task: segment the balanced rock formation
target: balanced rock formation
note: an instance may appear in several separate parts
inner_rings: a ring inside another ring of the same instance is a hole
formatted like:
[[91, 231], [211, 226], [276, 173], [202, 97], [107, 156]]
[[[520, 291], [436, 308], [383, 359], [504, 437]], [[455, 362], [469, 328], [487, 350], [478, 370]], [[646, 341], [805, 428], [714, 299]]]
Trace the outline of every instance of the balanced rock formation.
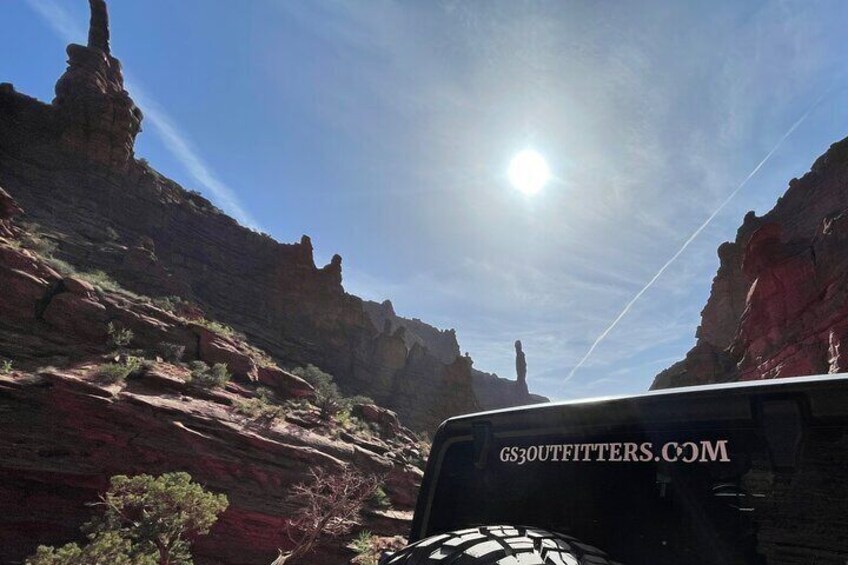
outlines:
[[88, 160], [116, 168], [125, 168], [132, 158], [135, 138], [140, 130], [142, 114], [125, 90], [120, 62], [110, 55], [108, 17], [104, 0], [90, 0], [91, 10], [91, 22], [88, 46], [72, 44], [67, 47], [68, 68], [56, 85], [56, 96], [52, 104], [56, 110], [60, 144], [69, 152], [83, 156]]
[[746, 216], [734, 242], [724, 243], [718, 250], [720, 265], [696, 335], [697, 343], [683, 360], [656, 376], [652, 389], [741, 380], [752, 380], [842, 372], [848, 371], [846, 348], [848, 341], [848, 177], [848, 138], [835, 144], [814, 163], [809, 173], [790, 182], [788, 190], [771, 211], [759, 218], [751, 211]]

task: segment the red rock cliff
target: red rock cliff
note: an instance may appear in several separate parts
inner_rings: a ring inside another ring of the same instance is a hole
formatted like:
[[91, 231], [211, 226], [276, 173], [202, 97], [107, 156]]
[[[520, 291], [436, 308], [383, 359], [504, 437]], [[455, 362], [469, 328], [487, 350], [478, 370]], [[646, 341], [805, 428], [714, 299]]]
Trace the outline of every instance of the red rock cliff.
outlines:
[[848, 138], [831, 146], [803, 178], [791, 180], [787, 191], [771, 211], [760, 218], [750, 211], [739, 229], [735, 241], [723, 244], [718, 250], [720, 265], [696, 335], [697, 343], [684, 359], [658, 375], [651, 388], [661, 388], [743, 380], [752, 380], [848, 371], [846, 348], [848, 341], [848, 167]]
[[[338, 255], [324, 268], [314, 265], [311, 241], [305, 235], [299, 243], [283, 244], [239, 225], [197, 193], [187, 191], [134, 157], [133, 145], [143, 117], [125, 89], [119, 61], [110, 54], [104, 3], [95, 1], [88, 46], [68, 46], [68, 68], [56, 85], [56, 99], [49, 105], [16, 92], [11, 84], [0, 84], [0, 183], [27, 212], [26, 221], [38, 224], [56, 242], [55, 256], [81, 269], [105, 271], [128, 289], [149, 296], [177, 296], [198, 304], [215, 319], [231, 324], [286, 366], [313, 364], [333, 374], [345, 393], [370, 395], [380, 404], [396, 409], [406, 424], [420, 430], [434, 430], [445, 417], [481, 408], [473, 388], [470, 363], [444, 355], [454, 336], [440, 333], [443, 344], [429, 348], [401, 338], [371, 321], [359, 298], [346, 293], [342, 285], [342, 260]], [[418, 329], [430, 327], [418, 322]]]

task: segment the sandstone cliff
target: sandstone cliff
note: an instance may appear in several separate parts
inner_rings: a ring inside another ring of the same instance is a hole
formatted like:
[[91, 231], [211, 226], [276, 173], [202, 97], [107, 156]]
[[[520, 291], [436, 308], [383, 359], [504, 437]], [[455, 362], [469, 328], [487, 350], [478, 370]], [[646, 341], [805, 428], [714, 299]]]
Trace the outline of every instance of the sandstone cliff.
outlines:
[[697, 343], [684, 359], [658, 375], [651, 388], [660, 388], [742, 380], [752, 380], [848, 371], [844, 342], [848, 337], [848, 162], [848, 138], [835, 144], [814, 163], [809, 173], [790, 182], [788, 190], [771, 211], [760, 217], [749, 211], [738, 231], [735, 241], [723, 244], [718, 251], [720, 265], [696, 335]]
[[[100, 273], [61, 274], [62, 263], [33, 250], [45, 244], [15, 221], [24, 211], [0, 188], [0, 362], [0, 470], [0, 563], [18, 563], [40, 544], [60, 545], [80, 537], [79, 527], [96, 511], [90, 505], [106, 488], [110, 475], [186, 471], [209, 489], [227, 494], [231, 503], [211, 534], [196, 545], [197, 563], [236, 564], [267, 563], [291, 543], [287, 532], [293, 509], [286, 495], [291, 485], [306, 480], [311, 468], [337, 469], [346, 464], [382, 476], [393, 510], [367, 509], [362, 527], [388, 535], [405, 534], [421, 477], [423, 458], [418, 439], [388, 411], [365, 403], [359, 412], [361, 423], [354, 426], [322, 419], [306, 400], [315, 393], [308, 383], [276, 366], [269, 357], [223, 326], [119, 287]], [[110, 324], [132, 332], [129, 349], [148, 360], [124, 380], [105, 379], [101, 366], [118, 359], [109, 345]], [[158, 355], [165, 343], [187, 360], [227, 364], [234, 377], [222, 390], [196, 383], [185, 364]], [[343, 540], [320, 547], [317, 563], [344, 560]], [[250, 407], [277, 407], [273, 417], [256, 414]]]
[[[334, 375], [345, 393], [364, 394], [397, 411], [409, 427], [432, 432], [445, 417], [481, 409], [472, 385], [470, 361], [450, 355], [457, 342], [451, 333], [428, 334], [423, 322], [405, 337], [395, 328], [373, 323], [359, 298], [346, 293], [342, 285], [342, 259], [337, 254], [327, 266], [315, 266], [310, 238], [304, 236], [299, 243], [282, 244], [237, 224], [197, 193], [186, 190], [134, 157], [134, 142], [144, 118], [124, 87], [120, 62], [110, 54], [105, 12], [93, 18], [89, 44], [68, 46], [68, 68], [56, 85], [56, 99], [49, 105], [17, 92], [11, 84], [0, 84], [0, 183], [26, 211], [25, 221], [38, 226], [56, 245], [53, 255], [74, 267], [104, 271], [129, 290], [152, 297], [175, 296], [198, 305], [212, 317], [233, 326], [286, 367], [313, 364]], [[409, 338], [427, 333], [423, 340]]]
[[[382, 303], [364, 301], [364, 307], [376, 327], [383, 327], [386, 334], [396, 333], [401, 337], [408, 348], [422, 348], [445, 363], [451, 364], [460, 359], [471, 365], [471, 358], [461, 357], [455, 330], [440, 330], [416, 318], [408, 319], [397, 315], [391, 302], [387, 300]], [[547, 402], [550, 400], [545, 397], [530, 393], [513, 380], [502, 378], [495, 374], [481, 371], [472, 367], [470, 373], [473, 392], [480, 408], [484, 410], [489, 410]]]
[[[93, 13], [88, 45], [69, 45], [67, 70], [57, 83], [55, 99], [48, 105], [0, 83], [0, 428], [0, 562], [19, 562], [39, 544], [61, 544], [75, 539], [111, 475], [185, 470], [208, 489], [227, 493], [231, 503], [212, 533], [196, 545], [196, 563], [227, 565], [268, 562], [290, 544], [288, 488], [306, 478], [311, 467], [332, 469], [347, 465], [382, 475], [392, 510], [368, 507], [362, 527], [383, 535], [406, 534], [427, 448], [411, 430], [432, 432], [445, 417], [480, 409], [472, 382], [471, 359], [459, 356], [455, 335], [416, 321], [375, 325], [360, 299], [345, 292], [339, 255], [323, 268], [315, 265], [310, 237], [286, 245], [239, 225], [196, 192], [186, 190], [134, 157], [134, 143], [144, 118], [124, 86], [120, 62], [111, 55], [104, 1], [92, 0]], [[307, 401], [316, 391], [288, 370], [311, 363], [332, 374], [346, 395], [370, 395], [379, 405], [358, 405], [358, 420], [327, 422]], [[101, 365], [129, 362], [106, 347], [111, 323], [133, 332], [132, 348], [146, 359], [141, 370], [116, 383], [102, 379]], [[187, 362], [226, 363], [234, 378], [222, 389], [206, 389], [194, 382]], [[322, 546], [315, 562], [341, 562], [350, 556], [340, 541]], [[278, 409], [270, 419], [250, 412], [268, 399]], [[183, 361], [167, 358], [177, 349]]]

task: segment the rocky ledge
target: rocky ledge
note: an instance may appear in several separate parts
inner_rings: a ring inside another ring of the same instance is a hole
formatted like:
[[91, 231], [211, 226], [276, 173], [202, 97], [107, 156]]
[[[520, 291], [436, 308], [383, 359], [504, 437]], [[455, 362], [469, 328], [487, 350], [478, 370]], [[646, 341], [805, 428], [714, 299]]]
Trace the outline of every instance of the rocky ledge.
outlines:
[[[112, 475], [186, 471], [207, 488], [228, 494], [230, 505], [210, 534], [196, 543], [196, 563], [239, 564], [266, 563], [291, 544], [287, 529], [294, 509], [286, 497], [290, 486], [307, 479], [311, 468], [336, 469], [348, 464], [383, 477], [391, 509], [368, 508], [362, 528], [388, 536], [406, 533], [421, 476], [425, 448], [413, 433], [401, 426], [394, 412], [366, 403], [355, 407], [356, 425], [320, 419], [318, 410], [307, 401], [316, 393], [308, 383], [278, 366], [265, 354], [219, 324], [121, 289], [97, 273], [63, 274], [33, 248], [40, 241], [14, 223], [21, 210], [6, 192], [0, 190], [0, 327], [1, 357], [15, 360], [0, 367], [0, 547], [0, 562], [19, 562], [41, 544], [61, 544], [79, 538], [79, 527], [92, 516], [94, 503]], [[110, 325], [132, 333], [128, 354], [146, 357], [142, 368], [124, 380], [103, 379], [102, 364], [122, 363], [109, 346]], [[186, 361], [227, 364], [234, 377], [222, 388], [203, 386], [193, 381], [187, 364], [163, 359], [163, 345]], [[322, 546], [315, 562], [342, 561], [352, 556], [343, 539]], [[278, 410], [270, 419], [247, 408], [260, 401]]]

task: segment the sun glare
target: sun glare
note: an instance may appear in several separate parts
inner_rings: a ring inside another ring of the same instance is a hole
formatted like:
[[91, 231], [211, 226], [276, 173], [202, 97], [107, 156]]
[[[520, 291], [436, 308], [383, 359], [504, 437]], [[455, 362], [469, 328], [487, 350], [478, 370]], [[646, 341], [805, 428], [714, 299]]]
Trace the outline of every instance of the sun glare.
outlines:
[[547, 183], [550, 178], [550, 171], [547, 163], [543, 156], [531, 149], [527, 149], [520, 152], [514, 156], [510, 163], [508, 171], [508, 176], [511, 183], [514, 187], [523, 193], [530, 195], [538, 193]]

